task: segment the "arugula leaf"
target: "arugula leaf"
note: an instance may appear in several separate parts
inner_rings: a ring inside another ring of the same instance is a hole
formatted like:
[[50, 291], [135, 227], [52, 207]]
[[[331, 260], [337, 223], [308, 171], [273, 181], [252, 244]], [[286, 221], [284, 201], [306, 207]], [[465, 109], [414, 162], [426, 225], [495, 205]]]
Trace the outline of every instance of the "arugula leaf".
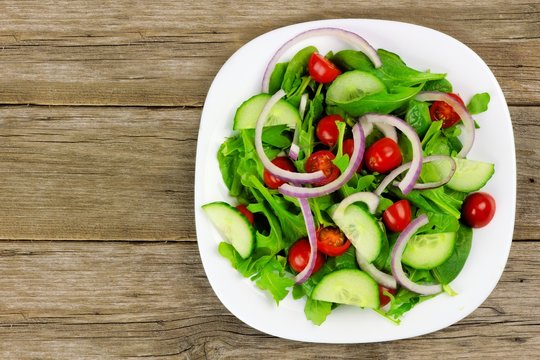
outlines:
[[313, 46], [309, 46], [297, 52], [290, 61], [288, 65], [284, 74], [283, 81], [281, 87], [288, 95], [292, 95], [296, 90], [302, 83], [302, 76], [306, 73], [308, 61], [310, 57], [313, 53], [317, 51], [317, 48]]
[[474, 95], [471, 99], [467, 107], [471, 115], [482, 113], [488, 109], [488, 105], [490, 101], [490, 97], [489, 93], [485, 92], [483, 93], [479, 93]]
[[316, 325], [320, 325], [326, 320], [327, 316], [331, 313], [332, 307], [332, 303], [330, 302], [315, 300], [310, 297], [307, 297], [305, 306], [304, 311], [306, 318]]
[[388, 187], [389, 191], [399, 198], [408, 200], [417, 207], [428, 213], [444, 213], [452, 216], [457, 219], [459, 219], [461, 215], [460, 208], [461, 210], [462, 200], [446, 193], [445, 191], [445, 187], [441, 187], [433, 189], [421, 190], [414, 190], [405, 196], [397, 187]]
[[250, 277], [258, 273], [263, 266], [271, 260], [273, 256], [267, 255], [258, 256], [253, 256], [246, 259], [243, 259], [234, 248], [232, 245], [226, 242], [221, 242], [218, 246], [218, 251], [220, 255], [229, 260], [233, 268], [237, 270], [245, 277]]
[[288, 62], [283, 62], [285, 63], [277, 63], [270, 77], [269, 86], [269, 93], [272, 94], [276, 93], [281, 87], [284, 78], [285, 72], [288, 66]]
[[272, 212], [267, 207], [264, 202], [259, 202], [248, 205], [248, 210], [255, 214], [260, 213], [267, 219], [268, 225], [268, 231], [266, 235], [261, 232], [261, 229], [257, 228], [256, 239], [256, 248], [260, 250], [265, 251], [272, 255], [276, 254], [285, 247], [282, 237], [282, 231], [278, 220]]
[[406, 122], [410, 124], [415, 130], [419, 136], [423, 136], [426, 132], [430, 126], [432, 122], [430, 116], [428, 103], [414, 100], [411, 100], [409, 103], [405, 118]]
[[473, 233], [471, 228], [463, 224], [461, 224], [456, 236], [456, 242], [453, 253], [447, 261], [435, 269], [437, 279], [443, 284], [448, 284], [456, 278], [462, 270], [469, 255], [472, 244], [472, 237]]
[[415, 306], [420, 303], [433, 297], [435, 295], [425, 296], [421, 296], [404, 288], [400, 288], [396, 294], [391, 301], [389, 310], [385, 313], [381, 313], [387, 317], [391, 320], [396, 322], [399, 324], [401, 318], [405, 313], [409, 311]]
[[294, 285], [294, 281], [292, 278], [285, 276], [284, 265], [286, 261], [280, 261], [279, 257], [273, 257], [260, 271], [260, 272], [253, 276], [252, 279], [260, 289], [269, 291], [273, 297], [277, 304], [288, 295], [289, 289]]
[[362, 176], [355, 174], [349, 181], [349, 182], [340, 188], [339, 192], [344, 198], [355, 193], [367, 190], [368, 189], [372, 190], [375, 186], [375, 182], [376, 178], [375, 175], [368, 175]]

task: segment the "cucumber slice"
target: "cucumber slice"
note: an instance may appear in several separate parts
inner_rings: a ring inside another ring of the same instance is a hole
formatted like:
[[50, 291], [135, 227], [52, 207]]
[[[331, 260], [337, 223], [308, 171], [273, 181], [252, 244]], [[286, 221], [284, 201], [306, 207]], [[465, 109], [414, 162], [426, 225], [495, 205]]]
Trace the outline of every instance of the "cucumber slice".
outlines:
[[[272, 95], [264, 93], [254, 96], [242, 103], [236, 112], [233, 125], [233, 130], [250, 129], [254, 129], [259, 116], [263, 108]], [[297, 109], [287, 101], [280, 99], [272, 108], [266, 121], [265, 126], [286, 125], [291, 128], [295, 128], [297, 123], [301, 123], [301, 120], [298, 109]]]
[[[494, 164], [480, 161], [458, 158], [453, 158], [456, 163], [456, 171], [446, 186], [454, 190], [464, 192], [472, 192], [481, 189], [490, 179], [494, 173]], [[441, 175], [441, 177], [448, 173], [450, 169], [450, 164], [446, 161], [438, 161], [427, 164], [428, 168], [435, 167]]]
[[442, 233], [415, 235], [409, 241], [402, 255], [402, 262], [416, 269], [422, 269], [427, 270], [432, 269], [442, 264], [451, 256], [454, 249], [456, 237], [456, 233], [452, 232], [445, 233]]
[[332, 214], [332, 218], [336, 224], [347, 237], [358, 252], [370, 263], [376, 259], [381, 250], [384, 234], [377, 220], [368, 210], [356, 205], [349, 205], [341, 215]]
[[201, 206], [211, 221], [227, 242], [231, 243], [234, 248], [240, 255], [244, 259], [250, 256], [255, 246], [255, 241], [256, 237], [254, 228], [249, 221], [239, 210], [225, 202], [214, 202]]
[[326, 96], [327, 103], [332, 104], [336, 104], [359, 99], [371, 94], [377, 93], [385, 90], [386, 88], [383, 82], [373, 75], [369, 73], [357, 70], [354, 70], [343, 73], [336, 78], [328, 88]]
[[344, 269], [335, 271], [324, 276], [314, 289], [312, 295], [312, 299], [341, 304], [353, 305], [361, 307], [373, 308], [375, 309], [379, 307], [379, 299], [378, 286], [374, 279], [364, 272], [357, 269]]

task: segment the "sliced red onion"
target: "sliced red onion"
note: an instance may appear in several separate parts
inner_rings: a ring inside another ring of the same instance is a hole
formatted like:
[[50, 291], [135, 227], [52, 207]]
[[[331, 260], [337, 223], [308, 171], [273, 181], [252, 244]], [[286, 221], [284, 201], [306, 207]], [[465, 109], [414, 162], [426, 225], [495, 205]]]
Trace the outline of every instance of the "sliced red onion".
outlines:
[[[422, 163], [427, 163], [435, 161], [449, 161], [451, 165], [450, 171], [444, 178], [439, 181], [430, 183], [417, 183], [412, 189], [422, 190], [436, 188], [444, 185], [450, 181], [456, 170], [456, 163], [454, 159], [449, 156], [443, 155], [433, 155], [424, 158]], [[395, 169], [386, 176], [381, 182], [377, 188], [374, 193], [380, 196], [389, 184], [399, 175], [406, 170], [410, 168], [411, 162], [402, 165]], [[393, 185], [397, 186], [399, 183], [394, 180]]]
[[267, 170], [278, 178], [298, 184], [315, 182], [320, 181], [326, 177], [321, 170], [313, 173], [298, 173], [285, 170], [280, 168], [271, 162], [271, 161], [266, 155], [263, 148], [262, 139], [262, 132], [269, 113], [272, 108], [285, 94], [284, 90], [280, 90], [271, 97], [265, 105], [257, 121], [255, 132], [255, 145], [257, 153], [263, 165]]
[[464, 158], [469, 152], [473, 145], [475, 134], [475, 127], [473, 119], [466, 107], [452, 97], [447, 93], [432, 91], [427, 92], [421, 92], [416, 95], [416, 100], [423, 101], [443, 101], [452, 107], [455, 112], [460, 116], [464, 126], [464, 133], [465, 137], [463, 143], [463, 147], [456, 157]]
[[383, 133], [384, 137], [387, 137], [391, 139], [397, 143], [398, 142], [398, 138], [397, 133], [394, 126], [386, 125], [388, 124], [378, 123], [372, 124], [363, 119], [362, 124], [363, 129], [366, 137], [371, 133], [373, 129], [373, 125], [374, 125]]
[[[289, 152], [289, 157], [296, 161], [298, 157], [300, 149], [298, 144], [301, 125], [301, 122], [295, 127], [293, 139]], [[299, 108], [300, 119], [303, 120], [307, 104], [308, 94], [304, 93], [301, 98]]]
[[379, 284], [387, 288], [396, 289], [397, 285], [396, 279], [391, 275], [381, 271], [374, 265], [365, 260], [365, 258], [356, 250], [356, 258], [357, 262], [361, 269], [371, 275], [374, 280]]
[[323, 36], [331, 36], [336, 37], [358, 47], [360, 51], [364, 53], [372, 62], [376, 68], [377, 68], [383, 65], [375, 49], [364, 39], [355, 33], [343, 29], [335, 28], [316, 28], [300, 33], [281, 46], [273, 56], [268, 64], [263, 77], [262, 88], [263, 92], [268, 93], [269, 87], [270, 77], [275, 66], [284, 54], [293, 46], [302, 41], [312, 37]]
[[422, 149], [420, 140], [415, 130], [403, 120], [391, 115], [384, 115], [371, 113], [363, 116], [360, 121], [364, 121], [375, 124], [380, 123], [398, 128], [409, 140], [412, 145], [412, 158], [411, 165], [408, 172], [398, 186], [403, 193], [404, 194], [408, 194], [413, 189], [420, 174], [422, 163]]
[[409, 279], [403, 270], [401, 262], [401, 258], [404, 251], [409, 240], [419, 228], [429, 222], [428, 217], [424, 214], [415, 219], [402, 231], [395, 244], [391, 254], [391, 264], [392, 274], [400, 285], [413, 292], [423, 295], [431, 295], [439, 293], [443, 290], [441, 284], [425, 285], [417, 284]]
[[284, 195], [300, 198], [310, 198], [323, 196], [336, 191], [350, 180], [352, 176], [356, 173], [356, 169], [359, 167], [363, 157], [365, 140], [362, 128], [358, 123], [353, 126], [352, 130], [354, 146], [353, 152], [347, 168], [344, 171], [337, 179], [323, 186], [311, 188], [305, 188], [288, 184], [284, 184], [279, 187], [278, 191]]
[[295, 280], [296, 284], [300, 284], [304, 282], [310, 277], [313, 272], [316, 263], [317, 249], [317, 238], [316, 229], [313, 216], [307, 199], [299, 198], [300, 206], [306, 225], [308, 235], [308, 239], [310, 246], [310, 254], [308, 262], [306, 266], [301, 272], [296, 275]]
[[347, 207], [352, 204], [356, 202], [363, 202], [367, 205], [370, 212], [375, 213], [380, 200], [379, 196], [372, 192], [359, 192], [349, 196], [342, 200], [338, 206], [334, 211], [334, 214], [338, 214], [344, 212]]

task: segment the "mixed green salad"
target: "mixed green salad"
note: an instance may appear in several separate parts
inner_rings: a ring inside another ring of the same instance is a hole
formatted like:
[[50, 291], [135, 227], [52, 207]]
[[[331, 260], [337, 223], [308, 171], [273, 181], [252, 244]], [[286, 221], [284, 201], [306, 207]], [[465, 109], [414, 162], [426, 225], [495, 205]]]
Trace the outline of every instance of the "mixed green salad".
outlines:
[[[455, 294], [450, 285], [463, 268], [470, 251], [474, 227], [486, 226], [494, 216], [495, 202], [492, 196], [480, 190], [494, 174], [494, 164], [477, 159], [466, 159], [479, 126], [470, 116], [487, 110], [490, 96], [483, 92], [462, 100], [444, 74], [412, 69], [396, 54], [384, 49], [375, 50], [358, 35], [341, 29], [326, 28], [307, 31], [292, 39], [279, 49], [270, 62], [263, 79], [262, 91], [241, 104], [234, 117], [232, 136], [224, 140], [217, 153], [222, 179], [237, 203], [213, 202], [202, 207], [223, 238], [217, 250], [236, 270], [279, 303], [291, 292], [294, 299], [305, 299], [305, 317], [319, 326], [336, 306], [349, 305], [372, 309], [396, 323], [414, 306], [440, 293]], [[322, 55], [314, 45], [303, 48], [287, 61], [280, 62], [285, 52], [301, 40], [318, 35], [336, 36], [349, 42], [352, 49]]]

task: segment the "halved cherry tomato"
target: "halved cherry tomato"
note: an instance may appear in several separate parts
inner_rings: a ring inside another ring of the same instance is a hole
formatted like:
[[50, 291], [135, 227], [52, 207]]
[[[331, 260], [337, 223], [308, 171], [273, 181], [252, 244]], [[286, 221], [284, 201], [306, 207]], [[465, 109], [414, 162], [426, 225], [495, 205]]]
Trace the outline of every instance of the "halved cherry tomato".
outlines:
[[383, 221], [386, 226], [390, 231], [395, 232], [400, 232], [404, 230], [411, 221], [412, 216], [410, 204], [408, 200], [404, 199], [394, 203], [383, 212]]
[[335, 155], [331, 152], [327, 150], [322, 150], [312, 153], [305, 163], [305, 168], [306, 172], [315, 172], [321, 169], [326, 177], [320, 181], [312, 184], [316, 186], [321, 186], [329, 183], [336, 179], [340, 175], [340, 171], [338, 167], [332, 163], [332, 160], [335, 159]]
[[381, 285], [378, 285], [379, 292], [380, 306], [381, 307], [386, 306], [384, 305], [388, 304], [391, 300], [392, 299], [383, 293], [386, 292], [392, 295], [395, 295], [396, 291], [396, 289], [393, 289], [387, 288]]
[[253, 226], [254, 222], [254, 214], [250, 211], [248, 210], [246, 205], [242, 204], [240, 204], [235, 207], [248, 219], [248, 220]]
[[323, 56], [315, 52], [311, 56], [308, 62], [308, 71], [313, 80], [317, 82], [325, 84], [334, 81], [337, 76], [341, 74], [341, 72], [331, 61], [327, 59]]
[[343, 122], [343, 119], [340, 115], [334, 114], [333, 115], [329, 115], [321, 119], [318, 123], [316, 127], [316, 134], [321, 143], [330, 147], [333, 147], [338, 141], [339, 135], [339, 131], [337, 126], [337, 122]]
[[343, 254], [349, 248], [351, 244], [349, 240], [345, 236], [337, 227], [330, 226], [320, 228], [317, 232], [317, 240], [318, 250], [324, 254], [331, 256], [338, 256]]
[[[354, 141], [352, 138], [348, 138], [343, 141], [343, 148], [342, 146], [343, 153], [348, 155], [350, 160], [352, 157], [352, 156], [354, 149]], [[362, 168], [362, 161], [358, 167], [357, 172], [361, 172], [360, 171]]]
[[468, 225], [474, 228], [480, 228], [488, 225], [494, 216], [496, 208], [496, 204], [494, 198], [490, 194], [483, 192], [478, 192], [468, 195], [464, 202], [462, 208], [462, 212], [464, 220]]
[[402, 161], [402, 155], [399, 146], [395, 141], [387, 137], [385, 137], [377, 141], [367, 149], [365, 156], [365, 160], [366, 166], [369, 170], [380, 173], [386, 173], [394, 169], [400, 165]]
[[[276, 189], [287, 181], [285, 181], [275, 176], [267, 170], [265, 168], [263, 177], [265, 183], [268, 187], [272, 189]], [[296, 172], [296, 169], [293, 163], [289, 158], [285, 157], [277, 157], [272, 160], [272, 163], [282, 169], [294, 172]]]
[[[450, 105], [443, 101], [434, 101], [430, 108], [430, 114], [432, 121], [438, 121], [443, 120], [442, 128], [447, 128], [452, 126], [461, 120], [459, 116], [453, 109]], [[463, 100], [456, 94], [452, 93], [448, 93], [448, 95], [464, 105]]]
[[[288, 261], [290, 266], [294, 271], [298, 273], [302, 271], [308, 264], [311, 247], [307, 238], [301, 238], [292, 245], [289, 250], [288, 257]], [[318, 251], [317, 251], [313, 273], [314, 273], [320, 269], [324, 263], [324, 255]]]

